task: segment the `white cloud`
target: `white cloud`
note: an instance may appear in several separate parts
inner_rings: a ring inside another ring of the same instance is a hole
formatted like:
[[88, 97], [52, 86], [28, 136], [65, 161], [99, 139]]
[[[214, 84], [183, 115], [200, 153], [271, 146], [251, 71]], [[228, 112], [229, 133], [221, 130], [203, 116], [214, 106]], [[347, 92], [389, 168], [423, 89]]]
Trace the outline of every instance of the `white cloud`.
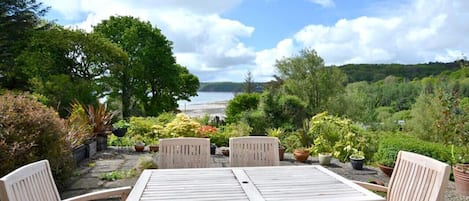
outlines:
[[326, 8], [330, 7], [334, 7], [335, 5], [334, 1], [332, 0], [309, 0], [310, 2], [321, 5], [322, 7], [326, 7]]
[[341, 19], [331, 26], [317, 25], [307, 25], [292, 37], [300, 48], [314, 48], [327, 64], [364, 63], [413, 63], [435, 61], [452, 61], [460, 58], [464, 52], [469, 52], [469, 41], [465, 35], [469, 29], [463, 22], [468, 20], [469, 14], [464, 8], [469, 8], [469, 2], [461, 0], [457, 1], [443, 0], [428, 1], [418, 0], [409, 5], [403, 6], [400, 10], [396, 10], [394, 16], [361, 17], [353, 19]]
[[[124, 16], [129, 15], [140, 18], [141, 20], [150, 21], [153, 25], [158, 27], [167, 38], [173, 42], [174, 52], [178, 63], [187, 66], [191, 72], [199, 72], [198, 76], [208, 73], [213, 73], [224, 70], [235, 71], [239, 68], [246, 71], [243, 65], [253, 65], [255, 57], [254, 48], [248, 47], [240, 41], [240, 38], [246, 37], [250, 37], [254, 30], [254, 28], [245, 25], [238, 21], [220, 17], [219, 13], [226, 11], [239, 4], [242, 0], [227, 0], [221, 1], [203, 0], [193, 1], [177, 0], [159, 1], [145, 0], [137, 2], [130, 0], [102, 0], [98, 1], [88, 0], [73, 0], [69, 2], [58, 0], [44, 0], [45, 5], [52, 5], [54, 10], [61, 13], [69, 19], [76, 20], [81, 15], [86, 14], [86, 18], [75, 24], [67, 25], [68, 27], [84, 29], [91, 32], [92, 27], [111, 16], [116, 15]], [[231, 80], [238, 80], [240, 77], [235, 77]], [[204, 82], [209, 80], [200, 79]], [[225, 73], [225, 75], [230, 75], [230, 73]]]
[[294, 44], [292, 39], [284, 39], [277, 44], [275, 48], [263, 50], [256, 53], [256, 60], [255, 58], [256, 68], [252, 71], [253, 77], [257, 77], [258, 81], [267, 81], [271, 80], [273, 75], [276, 74], [276, 70], [275, 66], [276, 60], [279, 60], [283, 58], [292, 56], [295, 52]]
[[[437, 0], [429, 1], [423, 0], [407, 1], [391, 11], [373, 13], [384, 13], [384, 15], [365, 16], [349, 19], [341, 19], [331, 25], [312, 24], [304, 27], [289, 37], [275, 42], [276, 47], [257, 51], [243, 43], [241, 39], [250, 37], [256, 29], [234, 19], [223, 18], [220, 14], [240, 4], [241, 0], [226, 0], [222, 1], [204, 0], [193, 1], [179, 0], [156, 1], [150, 0], [133, 1], [129, 0], [102, 0], [98, 1], [86, 0], [42, 0], [47, 5], [52, 5], [52, 9], [63, 14], [65, 18], [80, 22], [70, 26], [91, 30], [91, 27], [112, 15], [130, 15], [151, 22], [159, 28], [168, 39], [174, 42], [174, 50], [178, 63], [186, 66], [203, 81], [243, 81], [248, 69], [253, 73], [255, 81], [268, 81], [275, 72], [275, 60], [295, 55], [301, 48], [314, 48], [327, 64], [366, 63], [413, 63], [435, 61], [454, 61], [469, 53], [469, 27], [466, 23], [469, 19], [469, 0]], [[308, 0], [324, 7], [334, 7], [335, 3], [331, 0]]]

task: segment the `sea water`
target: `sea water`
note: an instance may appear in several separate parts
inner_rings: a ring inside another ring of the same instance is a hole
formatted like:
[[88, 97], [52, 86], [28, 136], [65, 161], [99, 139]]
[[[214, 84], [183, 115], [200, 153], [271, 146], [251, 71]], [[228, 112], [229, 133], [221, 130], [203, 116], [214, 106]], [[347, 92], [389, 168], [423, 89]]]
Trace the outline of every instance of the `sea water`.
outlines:
[[234, 97], [234, 93], [232, 92], [197, 92], [199, 96], [190, 97], [191, 101], [178, 101], [179, 107], [180, 108], [184, 108], [184, 106], [199, 104], [206, 104], [215, 102], [226, 101], [230, 100]]

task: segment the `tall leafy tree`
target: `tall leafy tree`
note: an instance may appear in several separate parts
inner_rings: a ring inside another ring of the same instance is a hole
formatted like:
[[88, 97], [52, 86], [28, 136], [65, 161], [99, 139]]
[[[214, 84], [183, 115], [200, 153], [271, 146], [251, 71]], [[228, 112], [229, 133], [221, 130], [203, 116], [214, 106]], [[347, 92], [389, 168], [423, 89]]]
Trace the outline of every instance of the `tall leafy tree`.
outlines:
[[325, 67], [323, 59], [317, 55], [316, 51], [308, 49], [305, 49], [300, 52], [300, 55], [288, 58], [286, 58], [276, 62], [276, 67], [280, 73], [280, 78], [284, 80], [284, 84], [286, 92], [296, 96], [305, 101], [307, 105], [307, 109], [310, 114], [315, 114], [325, 110], [329, 100], [337, 94], [343, 91], [346, 80], [346, 76], [340, 69], [333, 67]]
[[42, 7], [42, 3], [38, 3], [34, 0], [1, 0], [0, 5], [0, 82], [1, 86], [10, 89], [25, 89], [28, 81], [28, 78], [17, 69], [15, 59], [29, 43], [30, 39], [34, 32], [41, 29], [45, 25], [40, 18], [47, 12], [47, 8]]
[[68, 108], [73, 100], [77, 100], [84, 104], [91, 104], [96, 102], [98, 98], [104, 97], [108, 90], [104, 81], [109, 71], [115, 68], [119, 68], [127, 59], [126, 54], [118, 46], [99, 35], [87, 33], [79, 30], [71, 30], [65, 29], [59, 26], [55, 26], [50, 29], [35, 33], [33, 36], [29, 45], [16, 60], [18, 63], [17, 70], [28, 77], [28, 90], [44, 95], [48, 101], [48, 105], [52, 106], [57, 109], [62, 116], [68, 116]]
[[159, 29], [153, 26], [148, 22], [143, 22], [136, 18], [128, 16], [113, 17], [94, 26], [94, 31], [103, 35], [108, 38], [122, 48], [128, 55], [128, 60], [123, 68], [116, 71], [111, 71], [111, 77], [119, 81], [114, 83], [112, 90], [115, 95], [119, 95], [122, 102], [123, 116], [127, 117], [133, 114], [154, 115], [167, 111], [172, 111], [176, 109], [178, 100], [188, 100], [190, 96], [194, 96], [199, 85], [198, 79], [194, 76], [183, 66], [177, 65], [172, 50], [172, 42], [166, 39]]

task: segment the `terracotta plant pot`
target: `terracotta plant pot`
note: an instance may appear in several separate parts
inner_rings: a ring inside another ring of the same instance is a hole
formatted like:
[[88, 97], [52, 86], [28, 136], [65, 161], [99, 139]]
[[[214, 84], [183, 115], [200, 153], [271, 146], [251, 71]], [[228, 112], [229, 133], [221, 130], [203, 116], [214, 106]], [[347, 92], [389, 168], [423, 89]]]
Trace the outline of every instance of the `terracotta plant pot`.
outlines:
[[159, 150], [159, 145], [150, 145], [149, 148], [150, 151], [153, 152], [158, 152]]
[[469, 196], [469, 164], [458, 164], [454, 166], [453, 167], [453, 172], [455, 183], [456, 192], [457, 192], [462, 195], [467, 196]]
[[381, 171], [389, 177], [391, 177], [393, 170], [393, 168], [391, 167], [385, 166], [381, 164], [378, 163], [378, 167], [379, 167]]
[[299, 149], [295, 149], [293, 153], [294, 156], [297, 161], [302, 162], [306, 161], [309, 156], [309, 150]]
[[135, 146], [134, 144], [134, 147], [137, 153], [138, 152], [143, 152], [145, 147], [145, 146], [140, 144], [136, 144]]

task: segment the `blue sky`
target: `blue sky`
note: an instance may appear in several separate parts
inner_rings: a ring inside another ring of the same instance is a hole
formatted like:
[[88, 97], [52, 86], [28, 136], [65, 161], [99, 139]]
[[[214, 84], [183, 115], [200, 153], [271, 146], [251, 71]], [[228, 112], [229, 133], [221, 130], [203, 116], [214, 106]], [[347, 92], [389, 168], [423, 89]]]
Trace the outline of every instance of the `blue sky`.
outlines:
[[51, 7], [46, 18], [64, 26], [92, 31], [92, 26], [113, 15], [130, 15], [152, 23], [159, 28], [166, 37], [174, 43], [174, 53], [178, 63], [185, 66], [203, 82], [212, 81], [231, 81], [242, 82], [248, 71], [252, 72], [255, 81], [267, 81], [272, 79], [272, 75], [276, 74], [275, 67], [276, 60], [296, 55], [301, 49], [308, 48], [315, 49], [328, 65], [338, 65], [352, 63], [422, 63], [434, 61], [448, 62], [467, 56], [469, 51], [469, 25], [469, 1], [465, 0], [191, 0], [67, 0], [42, 0], [43, 4]]

